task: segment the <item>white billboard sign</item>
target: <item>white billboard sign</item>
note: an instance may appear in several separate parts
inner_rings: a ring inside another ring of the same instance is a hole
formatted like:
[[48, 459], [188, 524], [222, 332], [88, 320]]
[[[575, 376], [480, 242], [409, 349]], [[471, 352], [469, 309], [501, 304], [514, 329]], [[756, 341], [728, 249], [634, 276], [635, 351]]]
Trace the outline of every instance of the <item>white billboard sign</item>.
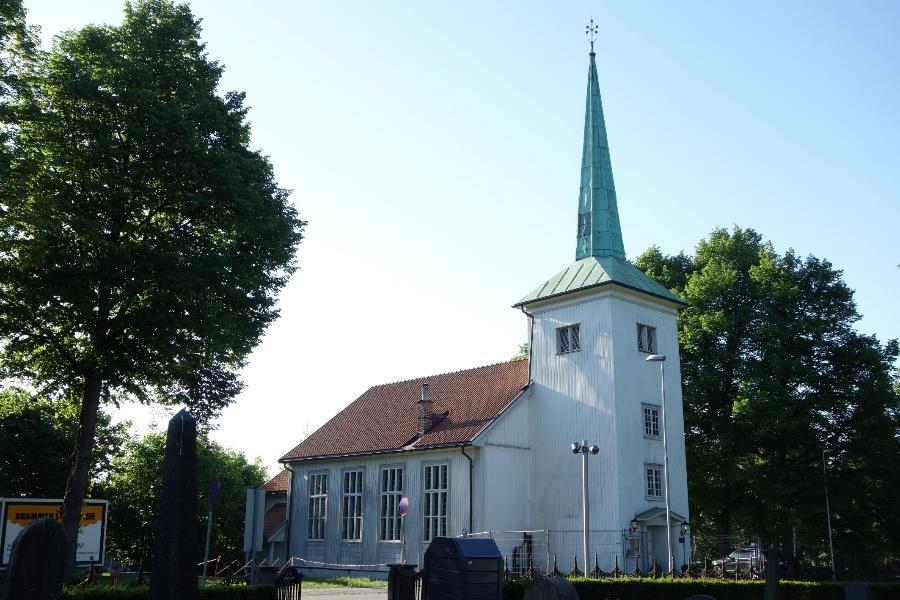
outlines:
[[[0, 500], [0, 515], [2, 519], [0, 526], [0, 567], [6, 567], [9, 562], [13, 542], [22, 530], [37, 519], [48, 516], [60, 522], [63, 503], [62, 499], [45, 499], [5, 498]], [[104, 559], [108, 506], [108, 500], [85, 500], [82, 509], [81, 519], [77, 543], [76, 562], [79, 564], [102, 563]]]

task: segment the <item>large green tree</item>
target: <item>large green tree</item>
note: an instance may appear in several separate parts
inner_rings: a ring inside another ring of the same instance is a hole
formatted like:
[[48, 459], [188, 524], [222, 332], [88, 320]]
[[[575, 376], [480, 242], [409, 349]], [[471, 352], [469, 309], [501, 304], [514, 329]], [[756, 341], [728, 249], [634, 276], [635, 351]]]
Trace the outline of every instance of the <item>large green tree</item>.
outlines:
[[[156, 518], [166, 516], [157, 514], [165, 450], [165, 434], [152, 434], [128, 443], [113, 461], [112, 475], [99, 485], [99, 492], [110, 501], [109, 530], [109, 555], [122, 563], [136, 567], [151, 564]], [[242, 544], [245, 504], [245, 488], [258, 488], [267, 480], [266, 472], [260, 461], [251, 462], [240, 452], [229, 450], [202, 437], [198, 441], [198, 485], [201, 489], [198, 499], [198, 514], [204, 516], [198, 522], [196, 534], [200, 540], [199, 549], [204, 547], [208, 506], [206, 491], [213, 476], [219, 476], [220, 492], [213, 522], [213, 537], [211, 543], [211, 556], [221, 556], [229, 562], [242, 556]]]
[[[52, 402], [17, 388], [2, 388], [0, 392], [0, 490], [1, 495], [43, 498], [63, 497], [69, 469], [66, 461], [61, 459], [71, 452], [77, 434], [79, 407], [77, 403], [63, 399]], [[112, 424], [109, 414], [102, 411], [98, 414], [97, 433], [90, 468], [92, 484], [104, 480], [110, 476], [112, 458], [127, 439], [127, 424]]]
[[800, 258], [792, 251], [779, 254], [752, 229], [718, 229], [698, 244], [695, 255], [666, 256], [655, 246], [636, 259], [640, 268], [672, 289], [688, 303], [679, 320], [690, 494], [695, 529], [725, 539], [740, 533], [754, 533], [779, 543], [788, 559], [795, 557], [794, 539], [799, 541], [805, 556], [821, 564], [827, 555], [823, 455], [827, 465], [838, 562], [848, 571], [861, 572], [885, 559], [884, 547], [900, 543], [900, 526], [893, 506], [900, 491], [900, 463], [884, 458], [900, 456], [900, 428], [894, 366], [899, 351], [896, 340], [885, 344], [854, 329], [859, 317], [851, 291], [831, 263], [814, 257]]
[[216, 414], [241, 388], [236, 373], [268, 325], [277, 317], [276, 296], [291, 274], [303, 226], [265, 156], [252, 148], [243, 93], [217, 94], [223, 67], [209, 58], [200, 37], [200, 26], [187, 7], [162, 0], [127, 3], [121, 26], [90, 26], [57, 37], [53, 50], [28, 73], [35, 86], [22, 98], [11, 178], [0, 203], [0, 376], [25, 381], [45, 395], [79, 397], [79, 428], [65, 494], [64, 527], [73, 540], [88, 481], [99, 406], [129, 400], [188, 405], [201, 419]]

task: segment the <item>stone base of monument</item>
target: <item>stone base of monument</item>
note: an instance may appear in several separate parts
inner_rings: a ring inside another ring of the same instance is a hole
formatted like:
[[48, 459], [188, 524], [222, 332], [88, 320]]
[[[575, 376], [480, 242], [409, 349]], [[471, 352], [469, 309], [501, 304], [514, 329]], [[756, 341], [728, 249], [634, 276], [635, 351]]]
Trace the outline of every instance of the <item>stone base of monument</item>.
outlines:
[[13, 542], [7, 576], [5, 600], [59, 600], [62, 596], [62, 586], [67, 566], [69, 542], [64, 530], [58, 522], [48, 517], [44, 517], [35, 521], [22, 530]]
[[560, 577], [541, 577], [536, 579], [525, 588], [523, 600], [578, 600], [578, 595], [572, 583], [567, 579]]

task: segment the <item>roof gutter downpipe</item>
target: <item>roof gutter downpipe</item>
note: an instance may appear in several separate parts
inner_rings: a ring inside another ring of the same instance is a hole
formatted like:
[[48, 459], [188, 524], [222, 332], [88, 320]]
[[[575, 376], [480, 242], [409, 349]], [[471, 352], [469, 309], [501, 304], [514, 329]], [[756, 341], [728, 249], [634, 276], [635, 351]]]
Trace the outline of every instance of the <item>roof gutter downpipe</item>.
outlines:
[[466, 454], [465, 445], [460, 447], [463, 456], [468, 460], [469, 466], [469, 503], [468, 526], [468, 533], [470, 536], [473, 532], [473, 470], [474, 470], [472, 457], [470, 455]]
[[528, 382], [532, 382], [532, 364], [531, 357], [533, 346], [534, 317], [534, 315], [525, 310], [524, 306], [520, 306], [520, 310], [529, 318], [528, 358], [527, 356], [528, 364]]

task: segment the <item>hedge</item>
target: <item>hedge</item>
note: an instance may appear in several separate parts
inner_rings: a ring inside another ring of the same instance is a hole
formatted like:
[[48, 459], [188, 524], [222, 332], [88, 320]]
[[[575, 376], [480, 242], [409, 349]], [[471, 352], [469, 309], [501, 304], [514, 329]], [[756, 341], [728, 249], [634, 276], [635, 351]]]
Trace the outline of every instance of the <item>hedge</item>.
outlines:
[[[63, 594], [63, 600], [148, 600], [148, 587], [139, 587], [121, 586], [117, 587], [97, 586], [65, 588]], [[199, 587], [199, 600], [274, 600], [275, 596], [274, 586], [268, 585], [244, 585], [232, 586], [216, 585], [208, 587]]]
[[[683, 600], [693, 594], [708, 594], [719, 600], [762, 600], [764, 593], [764, 581], [731, 581], [716, 579], [678, 579], [674, 580], [656, 579], [571, 579], [580, 600]], [[779, 585], [779, 600], [844, 600], [843, 583], [783, 581]], [[873, 600], [900, 599], [900, 584], [889, 583], [885, 584], [870, 584]], [[504, 592], [504, 600], [522, 600], [528, 581], [513, 581], [506, 584]]]

